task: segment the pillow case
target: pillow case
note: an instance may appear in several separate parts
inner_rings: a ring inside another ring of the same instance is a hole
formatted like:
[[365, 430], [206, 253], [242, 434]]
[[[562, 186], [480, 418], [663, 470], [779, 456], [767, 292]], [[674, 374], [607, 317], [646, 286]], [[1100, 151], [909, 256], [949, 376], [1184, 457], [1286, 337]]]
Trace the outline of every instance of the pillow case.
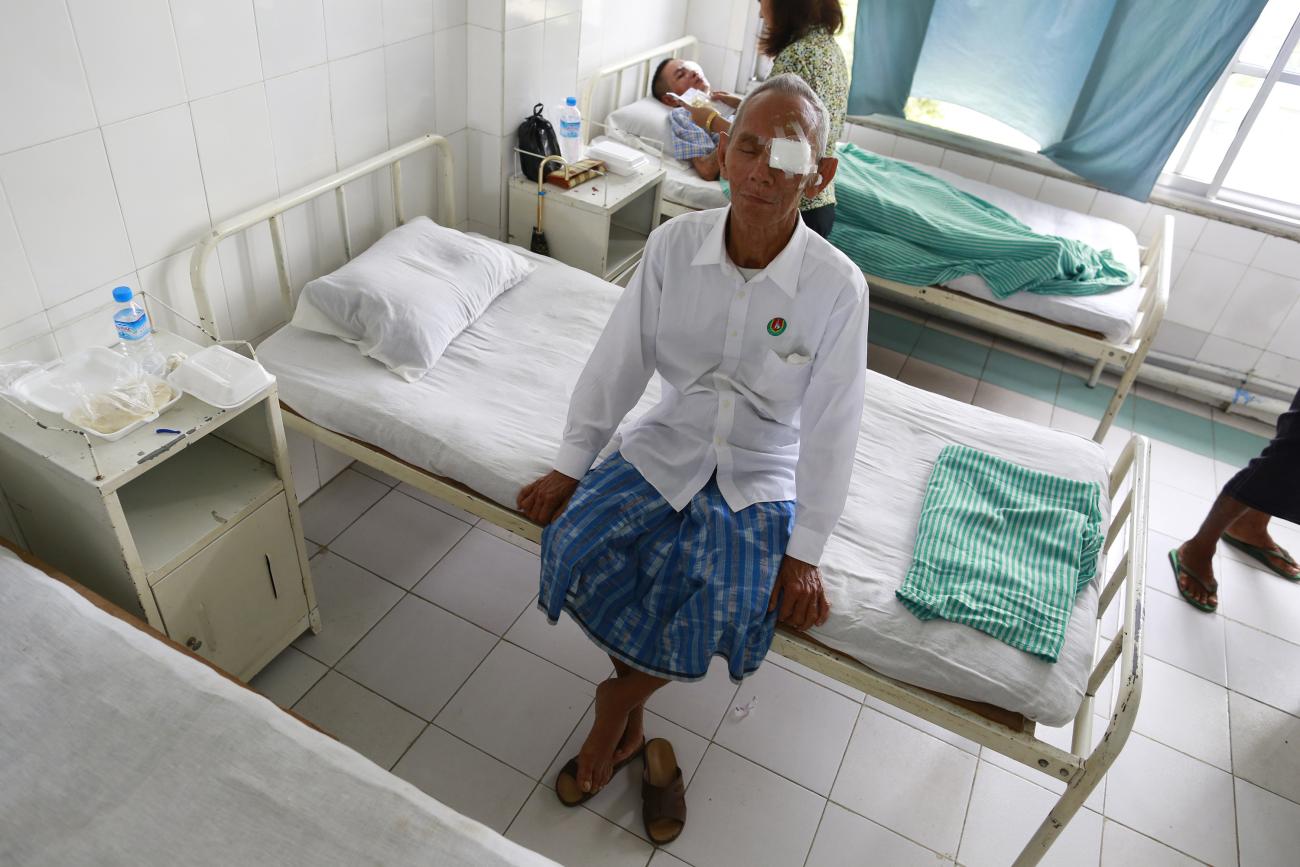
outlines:
[[670, 154], [672, 137], [669, 119], [671, 108], [650, 95], [610, 112], [606, 119], [606, 134], [623, 144], [647, 150], [653, 153], [660, 153], [660, 148]]
[[358, 256], [334, 272], [311, 281], [303, 288], [291, 324], [302, 329], [333, 335], [356, 345], [362, 354], [375, 359], [409, 382], [425, 376], [457, 335], [476, 320], [496, 297], [522, 280], [535, 266], [506, 246], [437, 225], [427, 217], [419, 217], [391, 231]]

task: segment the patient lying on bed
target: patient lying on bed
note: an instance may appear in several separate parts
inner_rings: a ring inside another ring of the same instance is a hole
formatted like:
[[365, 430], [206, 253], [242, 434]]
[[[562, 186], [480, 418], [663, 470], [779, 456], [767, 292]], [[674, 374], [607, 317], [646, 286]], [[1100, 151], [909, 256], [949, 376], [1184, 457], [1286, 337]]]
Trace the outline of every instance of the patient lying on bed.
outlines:
[[[756, 671], [770, 646], [778, 619], [800, 630], [824, 623], [829, 613], [817, 563], [846, 502], [862, 411], [866, 347], [867, 287], [858, 268], [798, 218], [800, 195], [814, 195], [832, 179], [836, 160], [819, 158], [829, 129], [824, 105], [799, 78], [781, 75], [761, 85], [745, 102], [719, 164], [734, 189], [730, 208], [692, 213], [672, 220], [651, 235], [635, 278], [618, 303], [575, 388], [555, 469], [519, 492], [518, 505], [531, 519], [545, 525], [539, 604], [553, 623], [565, 609], [612, 659], [618, 675], [597, 687], [595, 722], [579, 754], [557, 785], [591, 796], [608, 782], [616, 765], [637, 754], [643, 744], [642, 707], [651, 694], [669, 681], [703, 679], [713, 655], [723, 656], [735, 682]], [[593, 469], [597, 457], [656, 371], [663, 380], [663, 400], [623, 435], [620, 451]], [[803, 163], [788, 162], [792, 147], [803, 152]]]
[[[692, 61], [670, 58], [659, 63], [652, 80], [652, 96], [674, 109], [669, 116], [672, 156], [679, 160], [690, 162], [704, 180], [713, 181], [719, 177], [718, 145], [720, 130], [713, 124], [725, 124], [720, 111], [712, 103], [735, 110], [739, 106], [740, 96], [712, 89], [700, 66]], [[684, 97], [693, 98], [701, 104], [693, 104]]]

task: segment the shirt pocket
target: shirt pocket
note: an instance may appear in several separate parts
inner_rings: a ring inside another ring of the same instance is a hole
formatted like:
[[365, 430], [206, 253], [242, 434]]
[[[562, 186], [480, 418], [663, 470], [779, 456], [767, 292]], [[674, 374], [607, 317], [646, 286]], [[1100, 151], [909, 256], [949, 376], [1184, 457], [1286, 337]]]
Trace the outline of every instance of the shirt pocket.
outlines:
[[760, 396], [774, 403], [783, 404], [801, 401], [811, 376], [812, 358], [795, 351], [784, 357], [772, 349], [768, 349], [763, 360], [756, 390]]

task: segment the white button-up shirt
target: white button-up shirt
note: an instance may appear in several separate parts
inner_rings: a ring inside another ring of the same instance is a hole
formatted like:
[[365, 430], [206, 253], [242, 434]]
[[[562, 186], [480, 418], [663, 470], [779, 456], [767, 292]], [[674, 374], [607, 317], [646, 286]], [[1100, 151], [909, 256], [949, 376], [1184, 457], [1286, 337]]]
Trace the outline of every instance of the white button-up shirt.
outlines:
[[799, 221], [785, 249], [749, 282], [727, 256], [725, 241], [729, 208], [681, 215], [650, 234], [641, 264], [616, 307], [573, 391], [565, 434], [554, 468], [576, 479], [585, 475], [628, 411], [638, 402], [655, 371], [663, 380], [662, 400], [624, 433], [620, 452], [674, 508], [680, 512], [716, 473], [720, 491], [734, 512], [759, 502], [796, 500], [796, 524], [785, 554], [816, 565], [846, 502], [862, 412], [867, 344], [868, 294], [862, 272], [843, 254]]

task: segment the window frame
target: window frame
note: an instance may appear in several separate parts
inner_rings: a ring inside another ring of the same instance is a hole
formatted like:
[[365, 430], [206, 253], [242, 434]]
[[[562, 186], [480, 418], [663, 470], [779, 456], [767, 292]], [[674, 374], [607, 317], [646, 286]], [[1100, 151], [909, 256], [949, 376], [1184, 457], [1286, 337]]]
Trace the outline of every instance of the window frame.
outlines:
[[[1244, 41], [1206, 99], [1174, 170], [1162, 172], [1157, 185], [1169, 191], [1205, 200], [1270, 212], [1289, 220], [1300, 220], [1300, 203], [1294, 203], [1222, 187], [1276, 84], [1281, 83], [1300, 86], [1300, 72], [1287, 72], [1286, 67], [1300, 40], [1300, 15], [1297, 15], [1270, 66], [1266, 68], [1241, 61], [1240, 56], [1245, 45]], [[1185, 167], [1208, 124], [1209, 117], [1229, 78], [1236, 73], [1260, 79], [1261, 83], [1211, 181], [1198, 181], [1178, 173]]]

